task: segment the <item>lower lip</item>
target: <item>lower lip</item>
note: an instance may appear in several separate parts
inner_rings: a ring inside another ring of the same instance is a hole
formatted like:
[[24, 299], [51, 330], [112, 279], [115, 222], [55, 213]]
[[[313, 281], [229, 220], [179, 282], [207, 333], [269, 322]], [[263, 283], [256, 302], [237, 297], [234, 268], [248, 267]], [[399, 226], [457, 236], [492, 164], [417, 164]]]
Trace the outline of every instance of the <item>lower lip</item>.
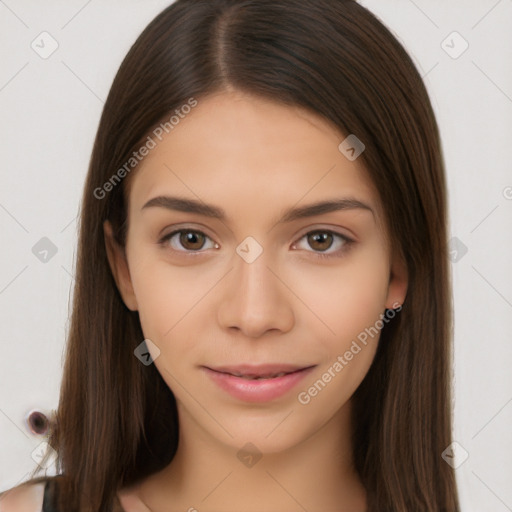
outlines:
[[307, 368], [279, 377], [261, 380], [251, 380], [215, 371], [203, 366], [203, 368], [212, 380], [222, 389], [237, 399], [249, 402], [266, 402], [280, 397], [288, 392], [293, 388], [307, 375], [312, 371], [314, 367]]

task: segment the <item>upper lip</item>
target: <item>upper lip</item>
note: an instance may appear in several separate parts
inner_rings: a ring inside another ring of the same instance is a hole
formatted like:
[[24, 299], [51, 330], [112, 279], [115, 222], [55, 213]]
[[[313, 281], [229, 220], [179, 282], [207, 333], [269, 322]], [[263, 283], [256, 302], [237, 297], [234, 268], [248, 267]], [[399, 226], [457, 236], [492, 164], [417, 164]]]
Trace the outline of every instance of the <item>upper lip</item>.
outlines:
[[277, 375], [283, 373], [290, 373], [312, 367], [313, 365], [298, 365], [275, 363], [277, 364], [250, 365], [246, 364], [233, 366], [224, 366], [206, 367], [213, 371], [240, 376], [246, 376], [261, 377]]

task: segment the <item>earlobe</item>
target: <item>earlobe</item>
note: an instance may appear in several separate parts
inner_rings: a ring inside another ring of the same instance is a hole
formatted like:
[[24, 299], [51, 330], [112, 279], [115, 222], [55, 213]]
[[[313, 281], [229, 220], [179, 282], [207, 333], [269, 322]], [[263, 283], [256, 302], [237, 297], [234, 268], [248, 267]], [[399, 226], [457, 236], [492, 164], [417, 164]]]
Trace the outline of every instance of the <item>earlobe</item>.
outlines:
[[126, 306], [132, 311], [136, 311], [138, 308], [136, 299], [131, 280], [128, 264], [125, 253], [122, 247], [118, 244], [114, 238], [111, 224], [108, 220], [103, 223], [105, 246], [110, 268], [119, 291]]
[[404, 260], [397, 256], [394, 260], [390, 270], [390, 276], [388, 290], [388, 294], [385, 307], [388, 309], [398, 309], [404, 302], [407, 294], [408, 284], [408, 274], [406, 265]]

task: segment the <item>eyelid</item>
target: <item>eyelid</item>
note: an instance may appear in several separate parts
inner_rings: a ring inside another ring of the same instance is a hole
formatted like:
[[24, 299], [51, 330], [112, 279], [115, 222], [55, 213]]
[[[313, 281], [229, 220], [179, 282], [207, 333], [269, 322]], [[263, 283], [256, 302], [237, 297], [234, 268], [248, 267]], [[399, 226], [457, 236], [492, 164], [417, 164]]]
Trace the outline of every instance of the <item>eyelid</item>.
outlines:
[[351, 235], [341, 232], [340, 230], [344, 229], [338, 226], [336, 227], [331, 227], [321, 226], [313, 227], [309, 226], [311, 227], [307, 227], [297, 239], [297, 241], [301, 239], [308, 234], [318, 232], [323, 232], [332, 234], [340, 237], [344, 239], [348, 242], [353, 242], [357, 241], [357, 238], [354, 234], [353, 236], [351, 231], [345, 228], [345, 230], [346, 231], [350, 231]]

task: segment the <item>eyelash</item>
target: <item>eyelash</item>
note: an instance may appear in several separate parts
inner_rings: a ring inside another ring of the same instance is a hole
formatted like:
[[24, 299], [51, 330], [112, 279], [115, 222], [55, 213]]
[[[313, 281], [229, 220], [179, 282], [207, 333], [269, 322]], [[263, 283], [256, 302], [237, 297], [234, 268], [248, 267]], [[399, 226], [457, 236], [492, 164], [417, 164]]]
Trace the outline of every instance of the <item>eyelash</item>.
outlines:
[[[354, 241], [346, 236], [336, 232], [325, 229], [317, 229], [305, 233], [299, 240], [299, 241], [314, 233], [329, 234], [339, 238], [343, 241], [342, 248], [332, 253], [326, 253], [318, 251], [307, 251], [312, 252], [319, 258], [324, 259], [343, 256], [354, 242]], [[181, 228], [183, 229], [176, 230], [162, 237], [157, 243], [165, 249], [170, 248], [165, 244], [175, 235], [181, 233], [192, 233], [204, 235], [207, 238], [211, 238], [201, 231], [193, 229]], [[187, 254], [199, 254], [204, 251], [189, 251], [191, 250], [178, 251], [174, 250], [175, 252], [179, 252]]]

